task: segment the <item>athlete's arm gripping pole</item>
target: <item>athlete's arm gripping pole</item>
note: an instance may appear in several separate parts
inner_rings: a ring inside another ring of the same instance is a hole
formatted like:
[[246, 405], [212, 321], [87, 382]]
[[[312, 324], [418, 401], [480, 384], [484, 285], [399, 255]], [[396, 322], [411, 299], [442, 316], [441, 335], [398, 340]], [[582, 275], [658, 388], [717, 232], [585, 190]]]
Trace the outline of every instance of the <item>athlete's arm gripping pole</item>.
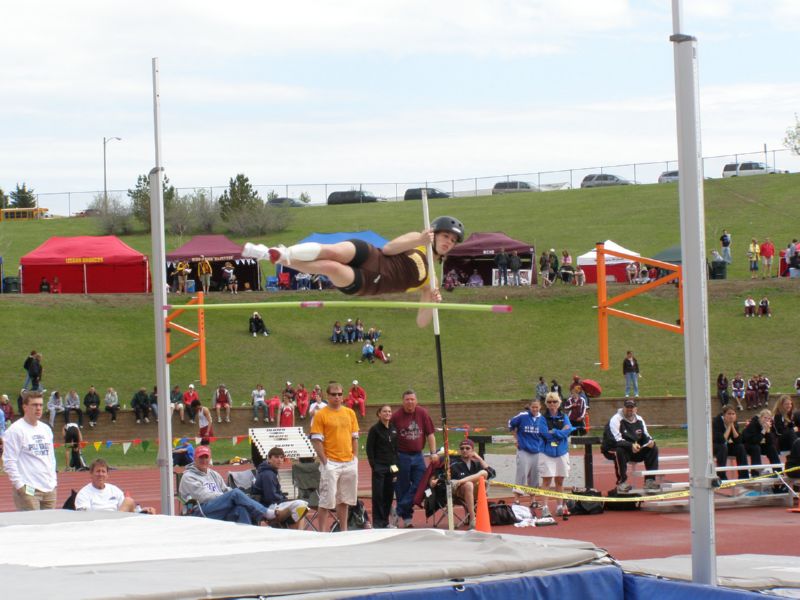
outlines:
[[[448, 527], [450, 531], [454, 530], [453, 503], [450, 468], [449, 447], [445, 391], [444, 385], [438, 308], [433, 307], [432, 314], [437, 363], [440, 405], [443, 434], [444, 452], [444, 465], [446, 488], [446, 495], [448, 519]], [[428, 273], [431, 292], [435, 292], [437, 288], [436, 281], [436, 272], [433, 255], [433, 244], [435, 244], [435, 236], [434, 243], [427, 246]], [[428, 204], [427, 189], [422, 188], [422, 202], [425, 231], [430, 228], [430, 221]]]

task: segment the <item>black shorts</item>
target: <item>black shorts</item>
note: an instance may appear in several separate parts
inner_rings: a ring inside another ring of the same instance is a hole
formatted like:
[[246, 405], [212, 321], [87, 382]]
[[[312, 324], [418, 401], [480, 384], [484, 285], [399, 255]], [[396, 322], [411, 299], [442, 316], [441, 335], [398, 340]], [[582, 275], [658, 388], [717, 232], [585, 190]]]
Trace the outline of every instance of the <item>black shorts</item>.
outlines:
[[383, 254], [381, 250], [362, 240], [347, 240], [355, 246], [355, 256], [348, 264], [354, 271], [354, 281], [349, 285], [340, 289], [343, 293], [351, 295], [370, 296], [390, 293], [405, 292], [420, 286], [426, 281], [428, 272], [425, 254], [416, 249], [411, 250], [401, 254], [389, 256]]

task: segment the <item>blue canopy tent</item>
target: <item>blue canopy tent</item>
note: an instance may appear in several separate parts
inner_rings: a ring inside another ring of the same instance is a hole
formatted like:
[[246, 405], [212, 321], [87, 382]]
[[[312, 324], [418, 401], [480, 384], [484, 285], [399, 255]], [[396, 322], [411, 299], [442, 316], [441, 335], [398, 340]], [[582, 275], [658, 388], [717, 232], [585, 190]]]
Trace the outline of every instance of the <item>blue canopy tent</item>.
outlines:
[[[315, 242], [323, 244], [332, 244], [353, 239], [363, 240], [377, 248], [382, 248], [388, 242], [385, 238], [370, 230], [364, 231], [352, 232], [320, 233], [315, 232], [303, 239], [298, 243]], [[277, 265], [275, 280], [280, 273], [284, 272], [290, 274], [290, 286], [294, 288], [298, 288], [296, 279], [297, 271], [288, 267]], [[267, 277], [267, 288], [270, 289], [277, 285], [277, 281], [271, 281], [274, 278]]]

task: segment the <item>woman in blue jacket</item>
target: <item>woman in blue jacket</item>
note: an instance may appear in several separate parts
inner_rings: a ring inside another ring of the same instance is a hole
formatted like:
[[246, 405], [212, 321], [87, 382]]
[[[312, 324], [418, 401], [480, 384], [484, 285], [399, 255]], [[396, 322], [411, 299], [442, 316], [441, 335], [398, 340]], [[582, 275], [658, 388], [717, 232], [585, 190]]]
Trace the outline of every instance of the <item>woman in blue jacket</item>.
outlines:
[[[560, 411], [561, 399], [557, 392], [550, 392], [546, 397], [543, 418], [540, 422], [540, 432], [544, 442], [543, 452], [539, 459], [539, 466], [543, 489], [547, 489], [554, 485], [556, 492], [561, 492], [563, 488], [563, 482], [569, 471], [568, 438], [574, 429], [566, 415]], [[563, 501], [559, 498], [556, 509], [556, 515], [562, 515], [565, 509]], [[541, 517], [551, 516], [546, 498]]]

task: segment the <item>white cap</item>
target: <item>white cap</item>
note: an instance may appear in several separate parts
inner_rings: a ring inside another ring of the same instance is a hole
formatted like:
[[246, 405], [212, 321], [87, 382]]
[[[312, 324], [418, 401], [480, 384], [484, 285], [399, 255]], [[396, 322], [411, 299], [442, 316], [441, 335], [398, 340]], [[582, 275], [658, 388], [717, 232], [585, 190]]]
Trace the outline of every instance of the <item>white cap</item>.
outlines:
[[358, 380], [353, 380], [353, 385], [358, 385], [359, 381], [358, 383]]
[[195, 388], [194, 384], [189, 384], [189, 386], [187, 386], [191, 389], [194, 389]]
[[292, 381], [287, 381], [286, 384], [288, 386], [292, 385], [291, 382]]
[[347, 322], [352, 322], [352, 320], [353, 319], [349, 318], [348, 317]]

